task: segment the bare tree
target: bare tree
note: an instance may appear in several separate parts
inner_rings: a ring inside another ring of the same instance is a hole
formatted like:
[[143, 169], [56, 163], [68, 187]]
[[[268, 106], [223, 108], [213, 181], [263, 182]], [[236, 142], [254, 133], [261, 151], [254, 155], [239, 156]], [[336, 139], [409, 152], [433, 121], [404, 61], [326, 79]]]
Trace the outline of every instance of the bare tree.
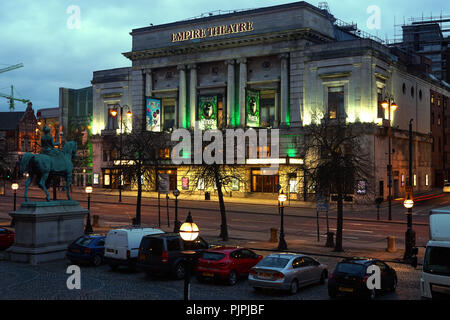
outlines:
[[[133, 131], [132, 133], [124, 134], [122, 145], [120, 170], [124, 176], [128, 178], [132, 184], [137, 184], [137, 190], [136, 214], [135, 223], [141, 225], [141, 213], [142, 191], [144, 184], [154, 184], [156, 181], [156, 168], [162, 163], [161, 150], [169, 147], [170, 140], [166, 137], [165, 133], [144, 131]], [[115, 144], [117, 149], [117, 138]]]
[[309, 125], [304, 127], [305, 139], [305, 169], [306, 173], [314, 187], [316, 194], [328, 195], [332, 194], [336, 194], [337, 210], [337, 225], [335, 251], [343, 251], [342, 241], [343, 225], [343, 204], [345, 197], [355, 192], [356, 180], [371, 181], [371, 165], [368, 150], [363, 147], [363, 138], [364, 134], [363, 127], [359, 124], [346, 124], [334, 119], [323, 119], [318, 123]]

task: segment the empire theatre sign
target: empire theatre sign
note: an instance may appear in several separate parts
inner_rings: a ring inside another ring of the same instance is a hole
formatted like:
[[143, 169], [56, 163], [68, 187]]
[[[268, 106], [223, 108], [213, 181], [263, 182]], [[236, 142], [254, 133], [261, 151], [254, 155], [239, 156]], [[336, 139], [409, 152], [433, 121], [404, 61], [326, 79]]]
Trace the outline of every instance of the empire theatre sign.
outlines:
[[215, 26], [206, 28], [188, 30], [180, 32], [173, 33], [171, 38], [172, 42], [180, 42], [190, 40], [198, 39], [215, 37], [224, 35], [242, 33], [248, 32], [254, 30], [253, 22], [240, 22], [242, 23], [237, 23], [226, 25]]

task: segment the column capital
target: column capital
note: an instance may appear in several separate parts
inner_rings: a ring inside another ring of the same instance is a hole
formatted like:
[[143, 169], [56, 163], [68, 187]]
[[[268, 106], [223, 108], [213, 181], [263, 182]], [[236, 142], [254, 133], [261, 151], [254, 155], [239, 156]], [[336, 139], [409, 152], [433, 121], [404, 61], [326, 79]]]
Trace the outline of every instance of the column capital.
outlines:
[[278, 54], [278, 59], [282, 60], [284, 59], [288, 59], [289, 57], [289, 53], [280, 53], [282, 54]]
[[243, 57], [244, 58], [240, 58], [236, 60], [238, 62], [236, 63], [242, 64], [246, 64], [247, 62], [247, 58]]
[[228, 59], [230, 60], [226, 60], [223, 62], [227, 65], [233, 65], [237, 62], [233, 59]]
[[190, 64], [186, 67], [190, 70], [196, 70], [198, 68], [197, 64]]
[[186, 65], [182, 64], [181, 65], [177, 65], [177, 70], [185, 70], [186, 69]]

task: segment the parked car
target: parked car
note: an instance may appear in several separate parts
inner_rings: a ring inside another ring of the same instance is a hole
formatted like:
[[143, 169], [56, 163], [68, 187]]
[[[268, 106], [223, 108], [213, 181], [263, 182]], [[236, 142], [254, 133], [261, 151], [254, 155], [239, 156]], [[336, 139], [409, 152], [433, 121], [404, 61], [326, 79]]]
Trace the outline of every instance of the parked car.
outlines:
[[162, 230], [154, 228], [126, 227], [128, 228], [113, 229], [109, 231], [105, 240], [105, 252], [104, 257], [105, 263], [107, 263], [113, 271], [122, 265], [126, 266], [134, 270], [137, 261], [139, 246], [143, 237], [147, 235], [160, 234], [165, 233]]
[[271, 254], [263, 259], [250, 270], [249, 275], [249, 283], [254, 289], [258, 291], [263, 288], [285, 290], [293, 294], [297, 292], [299, 288], [314, 283], [318, 283], [323, 284], [328, 275], [327, 266], [306, 255], [287, 253], [281, 253], [277, 254]]
[[101, 235], [85, 235], [80, 237], [68, 246], [66, 257], [70, 260], [72, 264], [76, 264], [82, 262], [86, 262], [98, 266], [102, 264], [103, 260], [105, 245], [105, 236]]
[[175, 279], [180, 279], [184, 278], [185, 272], [184, 256], [182, 252], [184, 250], [196, 251], [196, 254], [192, 255], [193, 263], [192, 270], [195, 270], [195, 264], [201, 252], [209, 248], [209, 246], [205, 240], [200, 237], [196, 240], [192, 242], [186, 242], [182, 240], [178, 233], [166, 233], [164, 234], [154, 234], [143, 237], [139, 249], [139, 257], [137, 266], [149, 275], [158, 274], [172, 275]]
[[[377, 291], [387, 291], [385, 290], [395, 291], [397, 284], [397, 276], [395, 270], [389, 266], [384, 262], [377, 259], [367, 258], [347, 258], [338, 263], [334, 271], [330, 274], [328, 282], [328, 292], [330, 297], [333, 298], [340, 294], [348, 295], [349, 294], [370, 299], [374, 299], [376, 295]], [[368, 288], [367, 283], [369, 276], [367, 272], [367, 268], [372, 265], [379, 266], [381, 273], [381, 289], [379, 290]]]
[[202, 253], [197, 262], [196, 276], [199, 281], [202, 281], [206, 279], [216, 279], [225, 280], [230, 285], [234, 285], [237, 281], [239, 277], [247, 276], [251, 268], [257, 264], [263, 257], [246, 248], [232, 247], [219, 247], [207, 250]]
[[14, 231], [6, 229], [7, 228], [0, 228], [0, 249], [2, 250], [10, 247], [14, 242], [14, 238], [15, 234]]

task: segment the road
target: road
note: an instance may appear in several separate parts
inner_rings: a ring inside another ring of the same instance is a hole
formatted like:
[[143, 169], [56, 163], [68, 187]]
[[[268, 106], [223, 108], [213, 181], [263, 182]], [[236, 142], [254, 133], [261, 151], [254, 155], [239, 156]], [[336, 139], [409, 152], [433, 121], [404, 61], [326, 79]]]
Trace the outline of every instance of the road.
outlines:
[[[399, 201], [395, 201], [392, 210], [393, 222], [387, 222], [387, 207], [381, 208], [381, 221], [376, 221], [376, 207], [351, 207], [345, 208], [344, 215], [345, 219], [343, 234], [343, 240], [372, 246], [385, 247], [387, 236], [394, 236], [397, 240], [397, 246], [403, 246], [403, 240], [406, 229], [406, 223], [405, 210]], [[234, 238], [260, 241], [268, 239], [271, 228], [279, 228], [280, 220], [276, 206], [241, 203], [227, 203], [227, 220], [230, 237]], [[117, 226], [130, 224], [131, 220], [135, 215], [135, 198], [123, 196], [123, 203], [117, 203], [117, 196], [94, 194], [91, 201], [91, 215], [98, 215], [102, 226]], [[190, 210], [203, 235], [218, 235], [220, 230], [220, 216], [217, 201], [196, 201], [180, 200], [178, 207], [178, 220], [183, 221]], [[286, 240], [304, 239], [313, 242], [317, 237], [317, 225], [316, 212], [314, 208], [302, 208], [285, 206], [285, 230]], [[416, 232], [416, 246], [425, 246], [429, 236], [428, 227], [428, 214], [431, 208], [450, 205], [450, 195], [442, 194], [429, 199], [416, 202], [413, 212], [414, 228]], [[161, 206], [158, 214], [158, 199], [144, 198], [142, 208], [142, 223], [146, 225], [160, 226], [168, 229], [173, 228], [174, 216], [174, 201], [170, 198], [167, 216], [166, 200], [161, 198]], [[1, 198], [0, 207], [0, 221], [9, 219], [8, 212], [12, 211], [12, 198], [10, 194]], [[319, 233], [322, 240], [325, 236], [327, 220], [324, 213], [320, 213], [319, 226]], [[329, 213], [329, 231], [335, 231], [336, 225], [336, 210], [332, 208]], [[73, 198], [79, 200], [82, 206], [87, 206], [85, 194], [74, 192]], [[30, 196], [42, 197], [40, 190], [31, 190]], [[17, 204], [23, 202], [23, 197], [18, 193], [17, 198]], [[59, 192], [58, 197], [63, 198], [63, 194]]]

